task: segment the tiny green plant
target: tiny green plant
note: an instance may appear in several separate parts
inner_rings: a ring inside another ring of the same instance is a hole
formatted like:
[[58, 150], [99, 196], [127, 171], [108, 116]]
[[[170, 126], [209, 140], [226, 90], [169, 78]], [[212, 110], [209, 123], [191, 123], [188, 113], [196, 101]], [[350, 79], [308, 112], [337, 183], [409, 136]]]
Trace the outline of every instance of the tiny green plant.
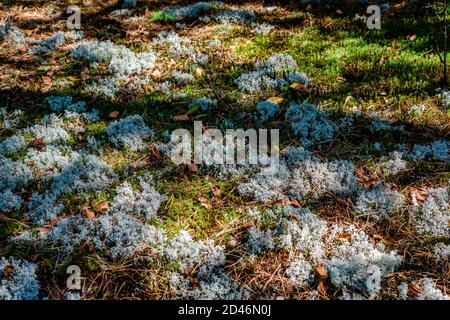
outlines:
[[174, 20], [175, 18], [173, 14], [170, 12], [158, 11], [156, 12], [155, 12], [150, 20], [150, 22], [167, 21]]

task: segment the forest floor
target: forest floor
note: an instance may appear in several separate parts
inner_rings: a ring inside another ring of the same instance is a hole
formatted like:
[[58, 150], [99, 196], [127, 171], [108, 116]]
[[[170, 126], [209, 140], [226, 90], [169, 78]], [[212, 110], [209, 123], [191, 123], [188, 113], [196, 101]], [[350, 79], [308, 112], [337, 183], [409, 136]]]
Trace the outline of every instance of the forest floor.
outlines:
[[[286, 2], [269, 5], [256, 1], [243, 1], [237, 4], [216, 5], [187, 17], [161, 9], [187, 5], [186, 1], [138, 1], [137, 6], [123, 11], [117, 1], [70, 1], [81, 8], [82, 40], [68, 35], [66, 5], [63, 1], [14, 1], [9, 20], [28, 40], [8, 36], [0, 44], [0, 153], [1, 161], [0, 256], [26, 260], [35, 266], [39, 288], [38, 297], [97, 299], [249, 298], [254, 299], [396, 299], [444, 297], [450, 293], [449, 282], [450, 95], [442, 83], [443, 67], [434, 48], [440, 37], [433, 9], [394, 2], [382, 15], [381, 30], [368, 30], [364, 21], [355, 21], [355, 14], [364, 15], [366, 7], [352, 4], [310, 8]], [[182, 127], [192, 131], [194, 121], [202, 121], [203, 128], [236, 129], [279, 129], [284, 173], [267, 174], [262, 167], [238, 168], [230, 174], [220, 165], [175, 165], [167, 154], [169, 133]], [[266, 76], [285, 81], [271, 87], [254, 72], [249, 91], [241, 76], [269, 65], [272, 57], [276, 71]], [[69, 290], [66, 285], [68, 265], [81, 267], [82, 289]], [[76, 47], [92, 40], [113, 42], [102, 54], [91, 48], [76, 56]], [[155, 60], [148, 67], [137, 67], [137, 72], [128, 71], [142, 52], [154, 52]], [[123, 66], [107, 56], [120, 44], [131, 50]], [[258, 121], [258, 104], [265, 101], [274, 114]], [[54, 46], [44, 39], [63, 31], [65, 40]], [[6, 4], [0, 4], [0, 26], [10, 15]], [[3, 285], [7, 286], [9, 267], [15, 263], [3, 261]], [[89, 54], [105, 55], [98, 61], [86, 58]], [[70, 104], [53, 97], [72, 96]], [[77, 108], [75, 102], [85, 101], [87, 107]], [[46, 52], [32, 51], [41, 44]], [[226, 9], [232, 18], [220, 16]], [[117, 80], [113, 72], [126, 74]]]

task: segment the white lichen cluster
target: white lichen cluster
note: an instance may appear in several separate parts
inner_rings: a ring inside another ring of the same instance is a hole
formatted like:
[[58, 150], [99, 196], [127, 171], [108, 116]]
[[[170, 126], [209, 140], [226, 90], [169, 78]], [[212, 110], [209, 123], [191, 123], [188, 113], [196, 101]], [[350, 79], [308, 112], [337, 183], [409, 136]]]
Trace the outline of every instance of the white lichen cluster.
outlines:
[[[1, 163], [2, 177], [0, 189], [0, 195], [1, 211], [9, 213], [20, 210], [24, 208], [23, 216], [28, 220], [39, 225], [43, 225], [53, 220], [63, 211], [64, 207], [59, 201], [61, 196], [75, 190], [84, 191], [89, 191], [91, 186], [96, 189], [95, 181], [85, 181], [93, 177], [98, 177], [95, 164], [102, 162], [95, 157], [90, 158], [87, 149], [73, 150], [71, 146], [66, 145], [71, 135], [83, 132], [83, 123], [89, 123], [99, 119], [97, 110], [87, 111], [86, 104], [82, 101], [76, 103], [68, 96], [54, 96], [47, 98], [50, 108], [57, 113], [51, 113], [34, 125], [15, 130], [15, 134], [6, 138], [0, 143]], [[25, 206], [23, 206], [24, 200], [18, 191], [32, 180], [41, 182], [44, 187], [44, 194], [33, 191]], [[64, 179], [76, 179], [76, 177], [87, 182], [83, 185], [78, 181]], [[15, 161], [5, 157], [17, 157], [21, 160]], [[7, 113], [5, 111], [5, 119], [9, 120]], [[79, 159], [88, 159], [86, 162]], [[70, 186], [71, 183], [79, 184]], [[95, 171], [89, 172], [90, 168]], [[30, 137], [32, 141], [28, 144]], [[87, 172], [82, 173], [86, 168]]]
[[386, 218], [392, 213], [401, 208], [406, 203], [406, 198], [401, 193], [392, 190], [384, 185], [377, 185], [372, 190], [366, 191], [360, 191], [353, 209], [355, 216], [359, 218], [367, 218], [378, 219], [383, 217]]
[[92, 64], [99, 63], [107, 63], [110, 75], [96, 82], [92, 83], [88, 90], [111, 97], [118, 93], [123, 82], [127, 83], [131, 81], [132, 76], [140, 76], [143, 71], [152, 69], [155, 65], [156, 59], [156, 55], [151, 51], [136, 53], [122, 45], [116, 45], [109, 41], [88, 41], [79, 44], [71, 50], [71, 56], [77, 59], [83, 60]]
[[272, 201], [291, 198], [301, 200], [308, 196], [317, 199], [326, 193], [328, 193], [345, 196], [350, 194], [356, 190], [356, 179], [354, 175], [354, 168], [350, 162], [342, 160], [323, 162], [301, 147], [288, 149], [285, 156], [280, 159], [280, 163], [261, 168], [259, 172], [243, 183], [238, 186], [238, 191], [241, 195], [252, 198], [260, 202], [266, 203]]
[[4, 139], [0, 144], [0, 153], [1, 155], [5, 155], [12, 154], [21, 150], [25, 148], [27, 144], [25, 140], [22, 136], [18, 135], [14, 135]]
[[407, 168], [407, 163], [404, 159], [403, 161], [403, 156], [400, 152], [396, 151], [390, 153], [388, 158], [386, 161], [382, 162], [379, 165], [379, 169], [380, 167], [382, 173], [386, 175], [395, 175], [404, 170]]
[[437, 140], [428, 145], [424, 145], [416, 144], [409, 148], [405, 145], [397, 145], [398, 152], [401, 153], [404, 158], [409, 159], [415, 161], [428, 161], [433, 160], [446, 162], [450, 162], [450, 141], [441, 140]]
[[0, 300], [39, 300], [39, 282], [36, 275], [37, 267], [36, 265], [22, 259], [1, 257], [0, 260]]
[[319, 142], [331, 140], [337, 132], [337, 127], [330, 119], [328, 114], [320, 109], [318, 106], [306, 103], [300, 105], [296, 104], [291, 105], [286, 113], [285, 118], [290, 124], [293, 131], [300, 139], [301, 144], [304, 146], [308, 146]]
[[445, 109], [450, 109], [450, 91], [443, 91], [439, 96]]
[[4, 108], [2, 108], [4, 107], [0, 108], [0, 119], [1, 119], [0, 123], [1, 127], [5, 128], [6, 129], [12, 129], [19, 125], [21, 117], [24, 115], [23, 111], [19, 109], [16, 109], [10, 113]]
[[8, 22], [5, 23], [1, 25], [0, 26], [0, 41], [4, 41], [10, 45], [16, 48], [22, 48], [26, 46], [28, 42], [27, 39], [21, 30], [15, 26]]
[[41, 40], [35, 40], [31, 42], [36, 45], [34, 46], [29, 49], [29, 53], [35, 55], [41, 55], [49, 53], [54, 51], [65, 44], [65, 33], [61, 31], [55, 33], [51, 36], [45, 38]]
[[272, 119], [278, 115], [280, 111], [280, 107], [276, 104], [266, 101], [257, 104], [257, 109], [254, 115], [255, 120], [259, 123], [264, 123]]
[[251, 26], [253, 26], [253, 32], [258, 35], [265, 36], [266, 36], [271, 33], [274, 28], [275, 27], [267, 23], [255, 23]]
[[280, 88], [294, 82], [297, 82], [306, 86], [310, 84], [310, 82], [305, 74], [297, 72], [298, 66], [295, 60], [291, 56], [283, 54], [274, 54], [265, 61], [256, 63], [255, 66], [255, 71], [248, 72], [243, 74], [236, 79], [235, 83], [241, 91], [252, 94], [261, 93]]
[[206, 64], [209, 60], [208, 55], [197, 52], [195, 48], [191, 44], [190, 38], [183, 37], [172, 31], [168, 32], [166, 31], [162, 31], [151, 41], [155, 46], [162, 47], [167, 46], [171, 54], [176, 57], [187, 58], [197, 64]]
[[111, 208], [112, 211], [122, 212], [134, 215], [143, 220], [148, 220], [156, 217], [158, 209], [165, 198], [155, 190], [154, 182], [152, 176], [146, 175], [139, 178], [140, 190], [135, 190], [130, 182], [125, 182], [115, 189], [117, 194], [112, 203]]
[[21, 163], [4, 157], [0, 155], [0, 201], [2, 205], [0, 211], [5, 212], [16, 210], [20, 207], [23, 201], [14, 191], [18, 191], [28, 183], [33, 177], [31, 170], [28, 167]]
[[433, 280], [429, 278], [424, 278], [417, 281], [413, 281], [412, 284], [416, 286], [420, 293], [416, 296], [412, 297], [408, 296], [408, 284], [404, 282], [400, 284], [398, 288], [399, 294], [399, 299], [406, 300], [450, 300], [450, 297], [445, 294], [438, 288], [436, 286]]
[[231, 9], [229, 10], [224, 10], [218, 13], [215, 18], [219, 23], [224, 24], [245, 24], [250, 25], [254, 23], [256, 18], [256, 13], [252, 10], [235, 10]]
[[436, 259], [436, 260], [441, 261], [449, 261], [450, 255], [450, 244], [446, 244], [442, 242], [438, 243], [433, 246], [433, 252]]
[[204, 97], [194, 100], [190, 105], [190, 107], [197, 106], [199, 106], [202, 111], [206, 111], [218, 105], [218, 103], [216, 99], [212, 99]]
[[210, 12], [214, 10], [222, 9], [225, 3], [218, 1], [212, 1], [210, 2], [198, 2], [191, 5], [183, 6], [176, 6], [169, 8], [164, 8], [163, 11], [167, 14], [171, 15], [175, 20], [195, 19], [201, 17]]
[[[324, 266], [327, 270], [330, 281], [334, 287], [344, 290], [348, 288], [356, 291], [365, 297], [372, 298], [379, 294], [382, 280], [400, 266], [403, 258], [394, 252], [386, 251], [382, 244], [374, 245], [366, 233], [351, 225], [342, 225], [338, 223], [331, 223], [319, 218], [308, 209], [299, 209], [288, 206], [283, 208], [283, 215], [281, 219], [273, 230], [267, 230], [263, 232], [251, 231], [251, 240], [247, 245], [259, 249], [258, 253], [273, 249], [280, 250], [287, 250], [289, 254], [290, 264], [285, 271], [285, 275], [293, 286], [304, 286], [310, 284], [314, 278], [314, 269], [318, 266]], [[260, 241], [259, 245], [254, 242]]]
[[450, 203], [449, 188], [440, 188], [436, 189], [428, 189], [428, 196], [426, 200], [415, 213], [413, 211], [413, 222], [416, 228], [419, 232], [433, 236], [440, 237], [438, 236], [446, 237], [450, 237], [450, 229], [449, 225], [450, 217]]
[[146, 147], [147, 145], [145, 141], [151, 138], [153, 134], [152, 130], [145, 125], [143, 118], [139, 115], [132, 115], [114, 122], [108, 126], [107, 131], [108, 139], [114, 146], [122, 148], [127, 148], [132, 151], [140, 150]]

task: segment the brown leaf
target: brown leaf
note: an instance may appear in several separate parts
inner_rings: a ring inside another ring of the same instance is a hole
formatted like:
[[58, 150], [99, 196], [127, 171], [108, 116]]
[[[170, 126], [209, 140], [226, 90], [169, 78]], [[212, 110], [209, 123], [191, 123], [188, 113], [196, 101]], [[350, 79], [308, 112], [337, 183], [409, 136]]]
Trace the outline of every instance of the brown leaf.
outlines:
[[61, 216], [59, 216], [47, 224], [42, 227], [39, 227], [35, 229], [41, 234], [45, 234], [51, 230], [53, 226], [57, 224], [63, 217]]
[[282, 104], [284, 100], [282, 97], [271, 97], [266, 101], [277, 105], [278, 105]]
[[102, 202], [95, 208], [97, 212], [99, 212], [103, 213], [107, 211], [108, 211], [109, 207], [109, 205], [107, 201], [104, 201]]
[[158, 160], [162, 158], [162, 157], [158, 150], [156, 146], [151, 146], [153, 147], [149, 150], [150, 156], [154, 159], [158, 159]]
[[178, 122], [190, 121], [189, 120], [189, 116], [185, 114], [181, 115], [178, 115], [173, 117], [173, 121]]
[[417, 35], [413, 35], [409, 37], [410, 42], [411, 41], [415, 41], [417, 39]]
[[156, 79], [157, 80], [161, 78], [162, 74], [160, 70], [156, 69], [152, 72], [152, 75], [151, 73], [152, 77]]
[[89, 208], [86, 207], [82, 209], [82, 212], [83, 216], [87, 218], [87, 219], [91, 219], [95, 218], [95, 213]]
[[416, 285], [414, 284], [410, 284], [408, 287], [408, 291], [407, 293], [408, 297], [416, 297], [421, 293], [421, 289]]
[[236, 247], [237, 245], [237, 241], [233, 238], [229, 240], [226, 244], [227, 248], [232, 249]]
[[243, 229], [248, 229], [254, 227], [255, 225], [252, 221], [249, 221], [245, 222], [242, 226]]
[[195, 70], [195, 74], [199, 77], [203, 76], [204, 74], [204, 70], [201, 68], [196, 68]]
[[77, 132], [76, 136], [78, 141], [81, 142], [84, 140], [83, 134], [81, 132]]
[[205, 198], [201, 197], [199, 197], [198, 200], [199, 201], [201, 206], [202, 206], [208, 210], [211, 210], [212, 208], [212, 206], [209, 200]]
[[294, 82], [288, 87], [297, 93], [305, 94], [309, 94], [309, 91], [305, 85], [298, 83]]
[[53, 83], [53, 79], [51, 77], [47, 76], [42, 76], [42, 80], [44, 85], [47, 86], [51, 86]]
[[348, 80], [346, 78], [338, 76], [336, 79], [338, 82], [343, 83], [341, 82], [345, 82]]
[[398, 10], [404, 8], [406, 6], [406, 2], [404, 1], [401, 3], [397, 3], [393, 5], [393, 9]]
[[365, 175], [364, 174], [361, 170], [357, 169], [355, 170], [355, 174], [358, 180], [366, 182], [370, 180], [370, 178]]
[[317, 291], [323, 296], [327, 295], [326, 294], [326, 288], [323, 282], [324, 281], [319, 281], [317, 287]]
[[291, 200], [287, 199], [281, 199], [279, 202], [279, 204], [283, 207], [287, 206], [291, 206], [296, 208], [300, 208], [301, 206], [301, 204], [295, 199]]
[[214, 185], [211, 189], [212, 194], [216, 197], [219, 197], [221, 195], [221, 191], [219, 187], [215, 186]]
[[44, 138], [37, 138], [33, 140], [29, 143], [29, 146], [33, 147], [39, 150], [43, 148], [46, 145], [43, 139]]
[[419, 190], [421, 189], [417, 189], [414, 191], [416, 195], [416, 199], [422, 202], [426, 201], [426, 199], [428, 195], [428, 193], [426, 189]]
[[349, 95], [350, 96], [347, 96], [344, 102], [344, 106], [343, 104], [344, 108], [350, 101], [353, 97]]
[[322, 281], [327, 279], [328, 277], [328, 273], [325, 267], [321, 265], [318, 265], [315, 269], [315, 273], [318, 279]]
[[112, 119], [115, 119], [119, 116], [120, 112], [118, 111], [112, 111], [112, 112], [108, 114], [108, 117]]
[[13, 273], [14, 267], [13, 265], [7, 265], [3, 270], [3, 278], [8, 279], [10, 274], [11, 274], [12, 271]]
[[187, 164], [188, 169], [193, 173], [197, 174], [199, 171], [199, 167], [195, 164]]
[[337, 239], [341, 241], [350, 241], [352, 240], [352, 236], [351, 233], [342, 233], [338, 235]]

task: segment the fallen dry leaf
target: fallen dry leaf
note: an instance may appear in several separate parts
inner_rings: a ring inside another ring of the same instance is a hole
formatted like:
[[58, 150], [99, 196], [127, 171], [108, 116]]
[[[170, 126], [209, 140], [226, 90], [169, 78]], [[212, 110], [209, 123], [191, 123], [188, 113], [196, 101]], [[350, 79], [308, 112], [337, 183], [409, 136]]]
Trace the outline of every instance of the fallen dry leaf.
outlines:
[[158, 160], [162, 158], [162, 157], [158, 150], [156, 146], [151, 146], [153, 147], [149, 150], [150, 156], [154, 159], [158, 159]]
[[221, 191], [219, 187], [215, 186], [214, 185], [211, 189], [212, 194], [216, 197], [219, 197], [221, 195]]
[[209, 200], [205, 198], [201, 197], [199, 197], [198, 200], [199, 201], [201, 206], [202, 206], [208, 210], [211, 210], [212, 208], [212, 206]]
[[398, 10], [404, 8], [406, 6], [406, 2], [404, 1], [401, 3], [397, 3], [393, 5], [393, 9]]
[[37, 138], [33, 140], [29, 143], [29, 146], [33, 147], [39, 150], [45, 147], [46, 144], [45, 143], [43, 139], [44, 138]]
[[199, 171], [199, 167], [195, 164], [187, 164], [187, 166], [190, 172], [197, 174]]
[[179, 122], [188, 121], [189, 121], [189, 116], [186, 114], [182, 114], [184, 115], [178, 115], [173, 117], [173, 121]]
[[5, 266], [5, 267], [3, 271], [3, 278], [7, 279], [11, 273], [12, 271], [13, 273], [14, 267], [13, 265], [9, 265]]
[[112, 119], [116, 119], [119, 115], [120, 114], [119, 111], [112, 111], [112, 112], [108, 114], [108, 117]]
[[252, 221], [248, 221], [246, 222], [242, 225], [242, 229], [248, 229], [254, 227], [255, 225]]
[[280, 205], [284, 207], [287, 206], [291, 206], [296, 208], [300, 208], [301, 206], [301, 205], [298, 200], [295, 199], [291, 200], [285, 199], [281, 199], [279, 202]]
[[352, 235], [349, 233], [342, 233], [338, 235], [337, 239], [341, 241], [351, 241], [352, 239]]
[[358, 180], [363, 181], [368, 181], [371, 179], [365, 175], [364, 174], [361, 170], [357, 169], [355, 170], [355, 174]]
[[160, 70], [156, 69], [151, 73], [153, 74], [151, 74], [154, 79], [155, 77], [155, 80], [157, 80], [161, 78], [162, 74]]
[[97, 212], [101, 212], [103, 213], [107, 211], [108, 211], [109, 207], [109, 205], [107, 201], [104, 201], [102, 202], [95, 208]]
[[91, 209], [87, 208], [83, 208], [82, 211], [83, 216], [87, 218], [87, 219], [91, 219], [95, 218], [95, 214]]
[[347, 96], [344, 102], [344, 106], [343, 104], [344, 108], [350, 101], [353, 97], [349, 95], [350, 96]]
[[204, 74], [204, 70], [201, 68], [196, 68], [195, 70], [195, 74], [199, 77], [203, 76]]
[[53, 83], [53, 79], [51, 77], [47, 76], [42, 76], [42, 80], [44, 85], [47, 86], [51, 86]]
[[284, 100], [282, 97], [271, 97], [266, 101], [277, 105], [278, 105], [282, 104]]
[[291, 88], [294, 92], [304, 94], [309, 94], [309, 91], [305, 85], [298, 83], [294, 82], [289, 86], [290, 90]]
[[327, 295], [326, 294], [326, 288], [323, 282], [324, 281], [319, 281], [317, 287], [317, 291], [323, 296]]
[[315, 273], [318, 279], [322, 281], [327, 279], [328, 277], [328, 273], [325, 267], [321, 265], [318, 265], [315, 269]]
[[53, 226], [57, 224], [63, 217], [62, 216], [58, 216], [50, 222], [42, 227], [39, 227], [35, 229], [41, 234], [45, 234], [51, 230]]
[[229, 240], [226, 244], [226, 246], [230, 249], [232, 249], [236, 247], [237, 245], [237, 241], [233, 238]]
[[414, 284], [410, 284], [408, 287], [408, 291], [407, 293], [408, 297], [416, 297], [421, 293], [421, 289], [416, 285]]

